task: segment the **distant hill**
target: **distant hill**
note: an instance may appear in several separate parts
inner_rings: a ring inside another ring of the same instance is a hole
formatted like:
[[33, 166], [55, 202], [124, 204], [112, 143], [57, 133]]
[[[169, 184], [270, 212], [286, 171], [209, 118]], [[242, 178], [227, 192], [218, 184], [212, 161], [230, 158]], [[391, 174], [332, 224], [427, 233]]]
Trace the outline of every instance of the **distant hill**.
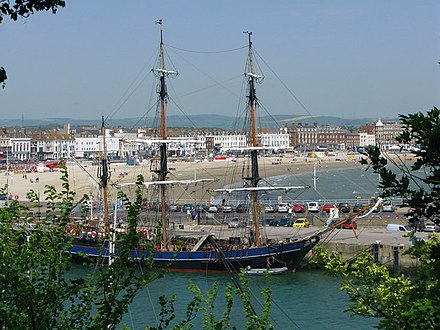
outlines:
[[[374, 118], [345, 119], [329, 116], [306, 116], [284, 115], [274, 115], [260, 118], [258, 125], [265, 128], [281, 127], [295, 123], [312, 123], [325, 124], [337, 126], [358, 127], [364, 124], [375, 122]], [[225, 129], [240, 128], [241, 122], [234, 117], [230, 116], [211, 114], [201, 114], [203, 115], [177, 116], [171, 116], [167, 118], [167, 126], [172, 127], [211, 128]], [[23, 122], [23, 126], [28, 128], [47, 127], [61, 126], [68, 123], [72, 126], [92, 126], [90, 125], [100, 126], [100, 119], [92, 120], [81, 120], [69, 118], [48, 118], [44, 119], [27, 119]], [[130, 118], [122, 119], [110, 118], [106, 123], [111, 127], [151, 127], [153, 123], [153, 118]], [[14, 120], [0, 119], [0, 126], [10, 128], [22, 128], [22, 120], [18, 119]], [[382, 120], [398, 120], [395, 118], [382, 118]]]

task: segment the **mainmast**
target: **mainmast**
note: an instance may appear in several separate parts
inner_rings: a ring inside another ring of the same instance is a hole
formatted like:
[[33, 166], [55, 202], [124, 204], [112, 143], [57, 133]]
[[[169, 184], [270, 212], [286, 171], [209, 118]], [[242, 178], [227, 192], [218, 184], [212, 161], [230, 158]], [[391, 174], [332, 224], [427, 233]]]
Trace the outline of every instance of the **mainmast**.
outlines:
[[[159, 78], [159, 83], [157, 87], [157, 91], [159, 98], [158, 106], [160, 107], [159, 111], [160, 123], [160, 136], [162, 140], [160, 144], [160, 158], [158, 166], [151, 170], [158, 175], [157, 176], [158, 181], [166, 181], [169, 172], [167, 164], [167, 144], [165, 140], [167, 139], [166, 118], [165, 110], [168, 99], [166, 84], [166, 77], [170, 75], [174, 75], [178, 73], [175, 71], [166, 70], [165, 65], [164, 46], [163, 39], [162, 20], [160, 19], [155, 22], [161, 26], [160, 33], [160, 45], [159, 64], [159, 68], [153, 69], [153, 72], [157, 74]], [[166, 250], [168, 246], [167, 225], [167, 214], [166, 191], [166, 185], [159, 185], [160, 193], [161, 217], [162, 226], [161, 231], [161, 247]]]
[[[257, 134], [255, 120], [255, 112], [258, 105], [258, 100], [256, 96], [255, 82], [264, 77], [254, 73], [252, 46], [251, 36], [253, 32], [243, 32], [248, 34], [248, 63], [247, 67], [249, 72], [245, 72], [245, 76], [247, 77], [248, 89], [248, 106], [250, 125], [250, 145], [254, 148], [258, 147], [257, 138]], [[258, 164], [258, 149], [252, 149], [250, 154], [251, 156], [251, 177], [244, 177], [250, 187], [257, 187], [260, 180]], [[251, 192], [252, 196], [252, 207], [255, 237], [255, 243], [257, 247], [261, 246], [259, 230], [259, 219], [258, 196], [258, 190], [256, 190]]]
[[98, 173], [99, 183], [101, 188], [103, 204], [104, 216], [105, 232], [105, 236], [108, 237], [110, 232], [109, 228], [108, 207], [108, 198], [107, 189], [108, 181], [110, 177], [110, 173], [108, 169], [107, 156], [107, 149], [105, 129], [104, 121], [104, 117], [102, 114], [102, 125], [101, 129], [102, 137], [103, 151], [101, 156], [101, 160], [100, 164], [98, 168]]
[[287, 192], [293, 189], [305, 189], [309, 186], [285, 186], [279, 187], [269, 186], [258, 186], [261, 179], [259, 173], [258, 160], [259, 150], [265, 148], [258, 145], [257, 137], [256, 116], [256, 112], [258, 105], [258, 99], [256, 95], [255, 84], [260, 80], [264, 79], [263, 75], [256, 74], [254, 69], [252, 43], [251, 38], [253, 32], [243, 32], [248, 34], [248, 56], [245, 75], [247, 82], [247, 94], [246, 121], [245, 125], [249, 132], [247, 144], [248, 144], [247, 150], [250, 150], [250, 166], [246, 163], [242, 173], [242, 178], [245, 182], [244, 186], [240, 188], [227, 188], [215, 189], [216, 192], [225, 192], [229, 193], [236, 192], [245, 192], [252, 196], [252, 212], [254, 228], [254, 242], [257, 247], [261, 247], [259, 220], [259, 212], [258, 197], [259, 191], [268, 191], [283, 190]]

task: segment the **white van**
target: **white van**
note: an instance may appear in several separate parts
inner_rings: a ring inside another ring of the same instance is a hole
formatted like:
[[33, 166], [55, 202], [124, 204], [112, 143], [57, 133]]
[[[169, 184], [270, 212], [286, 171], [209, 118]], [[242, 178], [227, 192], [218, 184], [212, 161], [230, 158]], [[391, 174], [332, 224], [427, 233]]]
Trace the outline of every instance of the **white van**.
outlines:
[[387, 231], [392, 231], [407, 232], [411, 232], [411, 228], [408, 226], [400, 224], [388, 224], [387, 227]]

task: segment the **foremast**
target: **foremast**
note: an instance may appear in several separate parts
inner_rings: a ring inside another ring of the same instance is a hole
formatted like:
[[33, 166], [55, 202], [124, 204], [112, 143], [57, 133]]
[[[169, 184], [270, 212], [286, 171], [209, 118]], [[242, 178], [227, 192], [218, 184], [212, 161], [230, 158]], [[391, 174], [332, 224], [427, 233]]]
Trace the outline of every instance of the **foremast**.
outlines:
[[[157, 180], [162, 182], [166, 181], [169, 173], [167, 161], [167, 142], [166, 113], [166, 107], [168, 100], [168, 95], [166, 85], [166, 77], [177, 74], [177, 71], [166, 70], [165, 65], [165, 61], [163, 37], [162, 20], [159, 20], [155, 22], [160, 25], [160, 43], [159, 64], [158, 68], [153, 69], [153, 71], [159, 78], [159, 82], [157, 88], [157, 92], [159, 100], [158, 105], [158, 113], [160, 120], [159, 134], [162, 141], [160, 144], [159, 149], [160, 155], [159, 162], [151, 171], [157, 174]], [[161, 248], [167, 250], [168, 248], [167, 221], [167, 216], [166, 189], [166, 185], [159, 185], [161, 214]]]
[[103, 205], [103, 209], [104, 215], [103, 219], [105, 227], [105, 237], [109, 237], [110, 232], [109, 223], [108, 200], [108, 193], [107, 191], [108, 181], [110, 178], [110, 173], [108, 167], [107, 154], [107, 150], [105, 126], [104, 116], [102, 114], [102, 123], [101, 127], [102, 141], [102, 146], [103, 144], [101, 159], [98, 169], [98, 173], [97, 174], [99, 179], [99, 183], [101, 190]]
[[[244, 32], [248, 34], [248, 61], [247, 66], [248, 70], [245, 74], [248, 86], [247, 104], [247, 108], [250, 124], [250, 146], [254, 148], [258, 146], [255, 120], [256, 114], [255, 114], [258, 103], [255, 86], [256, 81], [263, 78], [263, 76], [257, 75], [254, 72], [253, 57], [251, 35], [252, 37], [252, 32]], [[243, 179], [246, 180], [248, 186], [256, 188], [261, 179], [259, 174], [258, 161], [258, 149], [252, 149], [250, 153], [251, 163], [251, 167], [250, 176], [244, 176]], [[259, 218], [258, 195], [258, 190], [250, 192], [252, 196], [252, 209], [255, 239], [255, 243], [257, 247], [261, 247], [261, 243], [259, 229]]]

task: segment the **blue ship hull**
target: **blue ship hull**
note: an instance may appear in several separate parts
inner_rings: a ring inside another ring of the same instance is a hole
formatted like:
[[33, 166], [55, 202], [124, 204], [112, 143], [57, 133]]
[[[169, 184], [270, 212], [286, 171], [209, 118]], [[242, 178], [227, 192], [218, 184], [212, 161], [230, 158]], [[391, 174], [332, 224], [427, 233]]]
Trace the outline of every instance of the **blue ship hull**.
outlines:
[[[257, 248], [225, 249], [221, 249], [224, 258], [233, 269], [237, 271], [241, 268], [249, 266], [253, 268], [266, 268], [269, 262], [270, 267], [287, 267], [292, 270], [299, 268], [301, 262], [306, 254], [316, 245], [319, 240], [319, 236], [313, 236], [306, 239], [292, 242], [279, 243]], [[192, 251], [155, 251], [153, 255], [153, 266], [159, 268], [163, 267], [171, 270], [188, 271], [221, 271], [226, 270], [222, 257], [213, 249], [212, 250]], [[74, 240], [73, 245], [67, 252], [78, 256], [83, 254], [93, 258], [108, 258], [109, 254], [107, 249], [103, 249], [96, 241]], [[132, 257], [135, 259], [149, 258], [149, 252], [145, 250], [132, 250]]]

